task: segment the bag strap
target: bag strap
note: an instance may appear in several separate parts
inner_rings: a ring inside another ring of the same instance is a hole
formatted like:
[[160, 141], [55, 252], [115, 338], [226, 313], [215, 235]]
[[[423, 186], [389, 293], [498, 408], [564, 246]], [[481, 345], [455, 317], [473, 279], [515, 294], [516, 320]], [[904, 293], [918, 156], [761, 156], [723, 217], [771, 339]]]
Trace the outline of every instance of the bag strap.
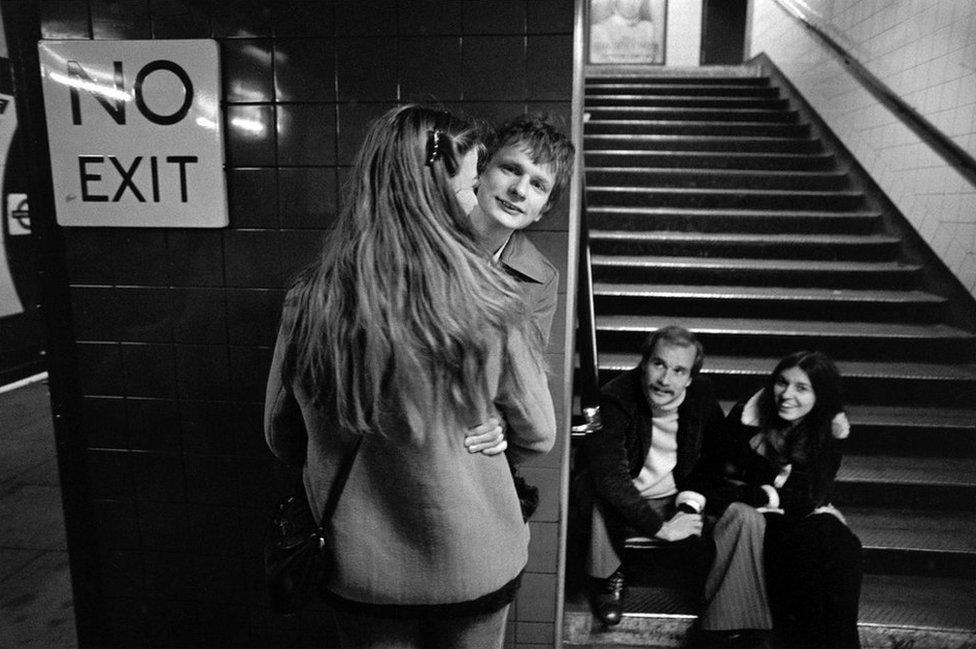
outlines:
[[320, 527], [324, 528], [326, 523], [330, 520], [337, 506], [339, 498], [344, 488], [346, 482], [351, 472], [352, 467], [363, 439], [363, 435], [358, 435], [355, 443], [350, 454], [344, 460], [339, 471], [335, 477], [326, 502], [321, 519]]

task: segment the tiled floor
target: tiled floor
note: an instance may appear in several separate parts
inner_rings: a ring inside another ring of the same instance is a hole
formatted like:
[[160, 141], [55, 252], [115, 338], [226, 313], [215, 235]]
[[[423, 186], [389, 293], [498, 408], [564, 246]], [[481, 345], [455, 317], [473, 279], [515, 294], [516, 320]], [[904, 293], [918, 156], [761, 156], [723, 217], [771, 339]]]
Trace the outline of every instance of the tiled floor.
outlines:
[[72, 597], [48, 390], [46, 381], [38, 381], [0, 394], [0, 646], [11, 649], [27, 648], [74, 649], [77, 645]]

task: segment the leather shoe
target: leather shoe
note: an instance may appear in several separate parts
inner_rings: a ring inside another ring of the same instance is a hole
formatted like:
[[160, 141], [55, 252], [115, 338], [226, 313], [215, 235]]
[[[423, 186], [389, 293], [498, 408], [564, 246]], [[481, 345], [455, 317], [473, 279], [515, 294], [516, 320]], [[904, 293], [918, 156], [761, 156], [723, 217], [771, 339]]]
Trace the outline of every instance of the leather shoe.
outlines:
[[618, 569], [607, 579], [597, 581], [597, 585], [592, 596], [592, 606], [595, 614], [606, 626], [612, 626], [620, 623], [623, 614], [622, 605], [622, 598], [625, 585], [625, 579], [622, 570]]

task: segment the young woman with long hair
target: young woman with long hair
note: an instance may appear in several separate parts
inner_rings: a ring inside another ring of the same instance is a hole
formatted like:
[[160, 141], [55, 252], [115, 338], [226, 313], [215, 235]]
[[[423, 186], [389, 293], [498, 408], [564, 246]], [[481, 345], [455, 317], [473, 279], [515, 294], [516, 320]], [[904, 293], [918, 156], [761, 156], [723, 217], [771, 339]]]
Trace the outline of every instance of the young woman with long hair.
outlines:
[[287, 296], [268, 386], [265, 423], [268, 445], [282, 461], [304, 466], [304, 480], [312, 512], [321, 512], [338, 466], [360, 439], [351, 471], [330, 522], [337, 566], [325, 586], [343, 645], [501, 647], [507, 611], [527, 560], [528, 535], [505, 456], [468, 453], [464, 443], [467, 429], [500, 415], [508, 422], [508, 455], [518, 461], [550, 450], [556, 427], [538, 336], [528, 322], [517, 287], [480, 249], [462, 203], [471, 203], [461, 178], [476, 168], [479, 138], [474, 124], [445, 112], [416, 105], [391, 110], [372, 124], [349, 176], [343, 211], [318, 260], [301, 275]]
[[768, 600], [775, 635], [788, 647], [859, 647], [857, 623], [861, 576], [861, 543], [831, 502], [835, 478], [841, 462], [841, 445], [848, 432], [840, 394], [840, 375], [833, 361], [821, 352], [799, 351], [782, 359], [767, 379], [764, 387], [749, 400], [736, 404], [727, 416], [723, 437], [709, 461], [726, 475], [723, 484], [709, 495], [711, 505], [720, 509], [739, 502], [754, 507], [765, 516], [764, 560], [757, 566], [755, 590], [769, 589], [757, 599]]

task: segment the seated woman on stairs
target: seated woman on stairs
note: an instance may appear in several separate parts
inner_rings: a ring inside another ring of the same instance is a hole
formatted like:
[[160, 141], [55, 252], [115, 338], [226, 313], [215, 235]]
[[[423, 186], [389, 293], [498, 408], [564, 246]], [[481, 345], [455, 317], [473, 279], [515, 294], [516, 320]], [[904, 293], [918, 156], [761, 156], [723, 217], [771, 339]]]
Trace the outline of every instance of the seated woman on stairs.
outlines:
[[[742, 601], [768, 602], [775, 638], [787, 647], [859, 647], [857, 624], [861, 577], [861, 543], [839, 512], [830, 503], [834, 482], [841, 458], [840, 444], [848, 431], [840, 400], [840, 376], [833, 362], [823, 353], [802, 351], [791, 354], [778, 363], [762, 390], [730, 410], [721, 436], [707, 453], [706, 461], [722, 478], [708, 495], [708, 507], [718, 514], [734, 507], [746, 518], [760, 519], [765, 531], [763, 556], [753, 557], [751, 566], [723, 564], [720, 558], [734, 556], [722, 547], [739, 537], [716, 528], [714, 534], [718, 559], [710, 572], [705, 589], [706, 608], [701, 617], [701, 629], [724, 628], [715, 618], [733, 618]], [[742, 596], [726, 597], [733, 589], [722, 587], [727, 579], [736, 579]], [[755, 606], [751, 606], [750, 618], [755, 620]]]

